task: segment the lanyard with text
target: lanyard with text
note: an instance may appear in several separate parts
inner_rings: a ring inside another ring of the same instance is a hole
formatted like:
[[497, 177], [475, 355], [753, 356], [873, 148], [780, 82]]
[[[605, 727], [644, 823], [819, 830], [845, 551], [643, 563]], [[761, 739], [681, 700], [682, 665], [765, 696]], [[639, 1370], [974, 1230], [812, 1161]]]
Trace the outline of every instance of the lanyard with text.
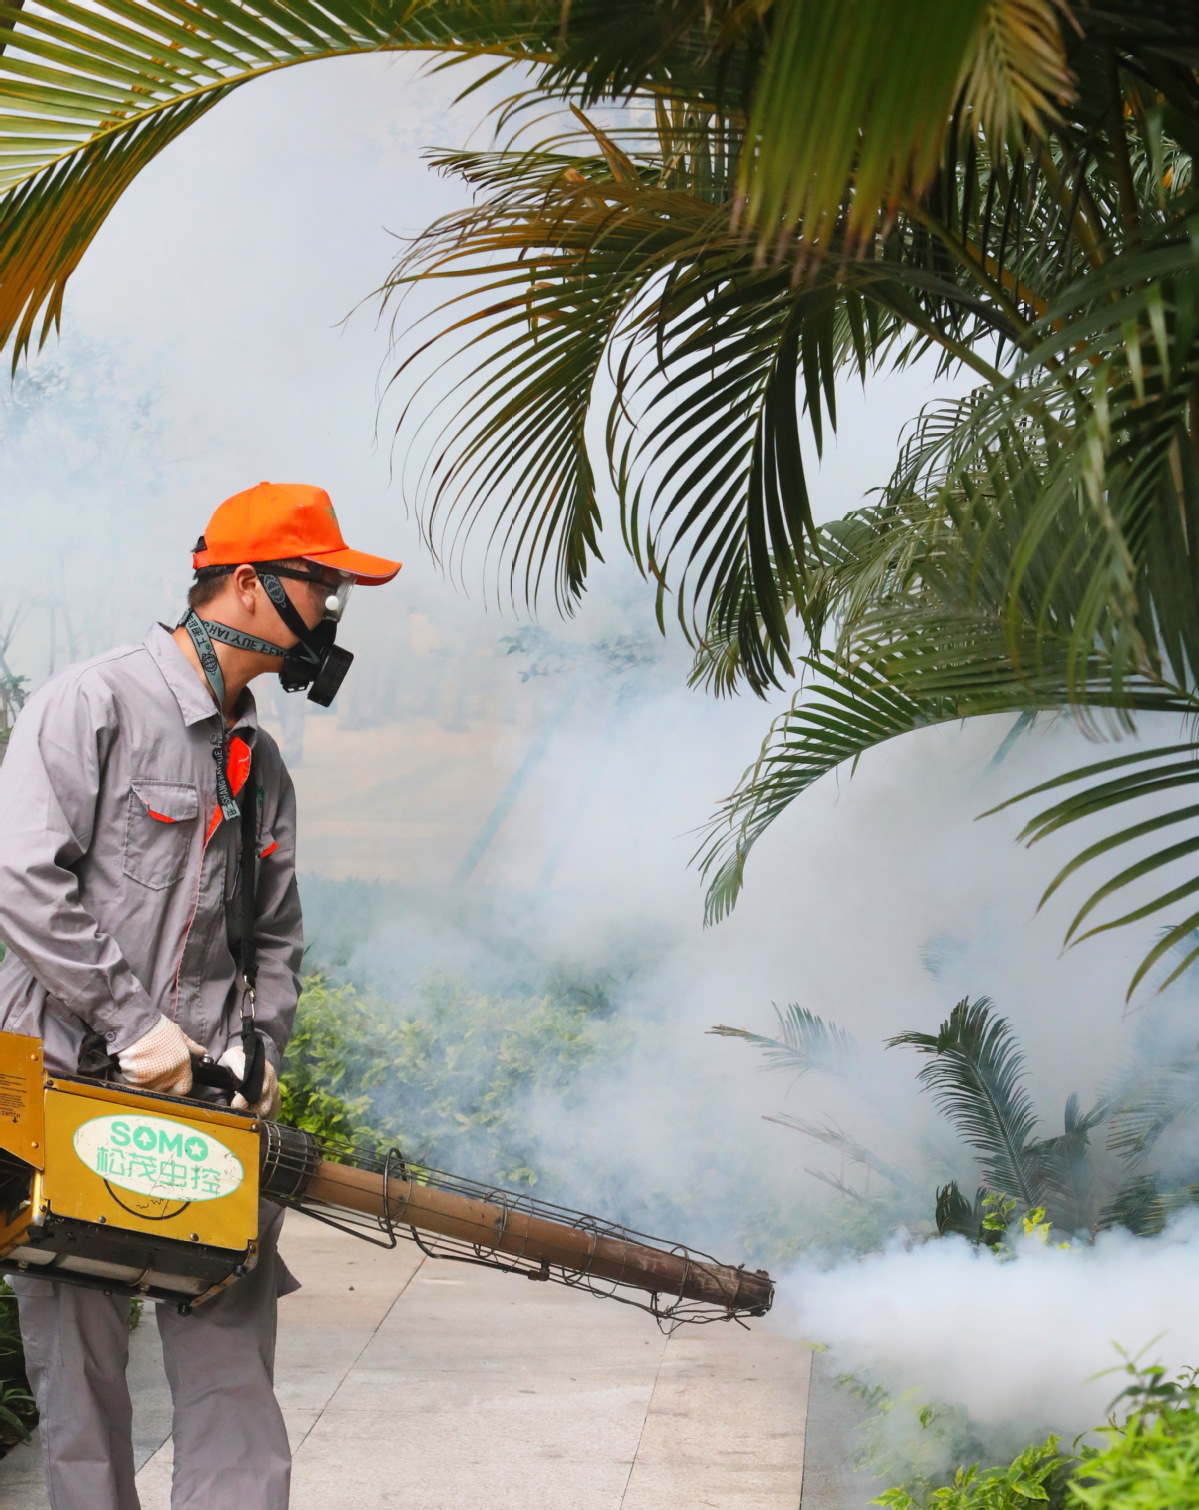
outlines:
[[241, 819], [240, 869], [240, 915], [237, 928], [231, 929], [234, 958], [245, 985], [240, 1027], [245, 1066], [241, 1093], [250, 1106], [260, 1098], [265, 1074], [265, 1046], [254, 1026], [256, 1000], [257, 958], [255, 931], [257, 862], [256, 786], [253, 762], [241, 789], [242, 799], [240, 806], [233, 793], [227, 769], [228, 731], [224, 710], [224, 677], [212, 642], [214, 638], [241, 648], [268, 654], [284, 654], [280, 648], [222, 625], [201, 620], [194, 610], [189, 610], [180, 625], [188, 631], [217, 706], [221, 733], [216, 769], [216, 796], [224, 820]]

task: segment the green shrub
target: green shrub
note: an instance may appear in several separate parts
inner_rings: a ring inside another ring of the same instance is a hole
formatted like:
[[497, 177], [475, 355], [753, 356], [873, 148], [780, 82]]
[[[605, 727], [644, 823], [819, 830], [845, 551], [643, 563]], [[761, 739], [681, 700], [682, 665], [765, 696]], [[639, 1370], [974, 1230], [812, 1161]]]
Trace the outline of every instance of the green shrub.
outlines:
[[38, 1415], [27, 1377], [15, 1295], [5, 1280], [0, 1277], [0, 1458], [16, 1444], [29, 1441], [31, 1429], [37, 1424]]
[[1046, 1442], [1029, 1446], [1008, 1466], [980, 1470], [977, 1464], [957, 1470], [952, 1483], [918, 1497], [902, 1487], [888, 1490], [872, 1502], [894, 1510], [1031, 1510], [1036, 1504], [1054, 1510], [1067, 1504], [1068, 1476], [1076, 1461], [1059, 1453], [1057, 1439], [1051, 1435]]
[[611, 1052], [620, 1044], [620, 1031], [609, 1018], [603, 994], [562, 987], [537, 995], [482, 995], [444, 977], [431, 978], [409, 1002], [392, 1004], [315, 974], [306, 980], [283, 1070], [281, 1119], [318, 1135], [349, 1141], [396, 1144], [414, 1161], [516, 1183], [535, 1183], [536, 1175], [521, 1112], [524, 1097], [533, 1092], [562, 1092], [579, 1069], [603, 1048]]
[[1030, 1510], [1038, 1504], [1049, 1510], [1199, 1510], [1199, 1384], [1193, 1369], [1174, 1381], [1158, 1366], [1138, 1370], [1131, 1361], [1126, 1367], [1132, 1381], [1117, 1403], [1127, 1412], [1122, 1422], [1114, 1418], [1098, 1432], [1103, 1447], [1082, 1446], [1074, 1457], [1061, 1454], [1056, 1437], [1027, 1447], [1010, 1465], [980, 1469], [978, 1463], [958, 1469], [951, 1483], [935, 1486], [918, 1478], [889, 1489], [872, 1501], [891, 1510]]
[[357, 1138], [374, 1141], [383, 1134], [369, 1125], [370, 1096], [353, 1090], [370, 1068], [370, 1047], [386, 1035], [386, 1025], [375, 1005], [359, 995], [351, 985], [335, 988], [319, 975], [307, 979], [298, 1004], [293, 1035], [287, 1050], [280, 1079], [281, 1097], [280, 1120], [324, 1138], [352, 1141]]
[[1161, 1369], [1154, 1368], [1134, 1377], [1136, 1381], [1125, 1396], [1140, 1404], [1122, 1425], [1108, 1425], [1100, 1434], [1107, 1444], [1097, 1452], [1089, 1452], [1071, 1491], [1071, 1506], [1100, 1510], [1199, 1510], [1199, 1393], [1192, 1375], [1182, 1382], [1166, 1380]]

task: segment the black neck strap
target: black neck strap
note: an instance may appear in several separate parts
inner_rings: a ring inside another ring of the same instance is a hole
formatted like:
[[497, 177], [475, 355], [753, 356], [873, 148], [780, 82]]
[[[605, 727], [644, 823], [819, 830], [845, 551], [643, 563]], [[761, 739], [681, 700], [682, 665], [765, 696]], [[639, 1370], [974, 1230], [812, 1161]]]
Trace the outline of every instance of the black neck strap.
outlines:
[[240, 1033], [245, 1062], [241, 1093], [251, 1107], [261, 1097], [265, 1074], [265, 1044], [255, 1028], [257, 964], [256, 926], [256, 905], [258, 824], [257, 775], [253, 758], [242, 791], [241, 807], [239, 885], [240, 898], [238, 937], [231, 941], [235, 963], [243, 979], [245, 989], [242, 1002]]
[[229, 783], [227, 768], [228, 760], [228, 729], [224, 709], [225, 687], [223, 675], [212, 641], [212, 630], [223, 627], [201, 621], [194, 610], [189, 609], [181, 621], [181, 625], [189, 634], [216, 705], [220, 732], [219, 744], [215, 750], [215, 782], [217, 801], [224, 821], [238, 818], [240, 810]]
[[[313, 643], [312, 632], [288, 596], [279, 578], [270, 571], [259, 569], [257, 573], [259, 580], [284, 624], [298, 637], [299, 647], [314, 663], [319, 664], [321, 659], [321, 647]], [[314, 580], [304, 576], [301, 580]]]
[[214, 640], [244, 650], [284, 659], [288, 652], [282, 647], [217, 622], [201, 619], [194, 609], [189, 608], [179, 623], [189, 634], [219, 712], [221, 725], [221, 744], [216, 776], [217, 799], [224, 819], [232, 820], [238, 816], [239, 807], [229, 786], [227, 774], [227, 728], [224, 711], [225, 689], [223, 674], [213, 644]]
[[229, 939], [234, 961], [245, 985], [239, 1030], [246, 1063], [241, 1092], [251, 1106], [260, 1099], [265, 1073], [265, 1046], [255, 1027], [257, 963], [256, 930], [257, 836], [257, 780], [253, 755], [243, 786], [240, 806], [233, 794], [228, 777], [228, 728], [224, 711], [224, 678], [213, 644], [214, 639], [238, 648], [283, 658], [285, 649], [215, 622], [202, 619], [190, 608], [180, 622], [190, 636], [217, 707], [221, 735], [216, 751], [216, 797], [224, 820], [240, 819], [239, 908], [230, 918]]

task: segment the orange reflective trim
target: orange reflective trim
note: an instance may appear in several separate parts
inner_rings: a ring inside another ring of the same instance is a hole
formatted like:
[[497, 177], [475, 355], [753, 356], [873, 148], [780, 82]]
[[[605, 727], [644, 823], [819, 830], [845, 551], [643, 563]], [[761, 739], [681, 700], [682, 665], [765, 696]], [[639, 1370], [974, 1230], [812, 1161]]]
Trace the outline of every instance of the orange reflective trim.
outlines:
[[168, 816], [155, 811], [147, 807], [147, 811], [150, 817], [158, 821], [165, 823], [172, 824], [179, 820]]
[[250, 746], [241, 737], [234, 737], [229, 744], [226, 767], [227, 776], [232, 792], [236, 796], [244, 785], [249, 774], [251, 759]]
[[278, 849], [278, 842], [274, 841], [261, 852], [259, 858], [264, 859]]
[[[238, 795], [246, 784], [251, 764], [251, 751], [248, 743], [239, 736], [235, 736], [230, 740], [226, 760], [226, 773], [230, 788], [234, 796]], [[218, 804], [211, 816], [204, 840], [205, 849], [222, 821], [222, 813]]]

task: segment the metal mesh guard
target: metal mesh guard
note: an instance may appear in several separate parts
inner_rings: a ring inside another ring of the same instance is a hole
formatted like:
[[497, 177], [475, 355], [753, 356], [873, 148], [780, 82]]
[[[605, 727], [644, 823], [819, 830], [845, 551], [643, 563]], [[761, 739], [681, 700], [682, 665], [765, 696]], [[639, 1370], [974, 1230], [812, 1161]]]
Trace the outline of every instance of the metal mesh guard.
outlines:
[[648, 1311], [667, 1334], [683, 1323], [701, 1324], [762, 1315], [769, 1307], [773, 1289], [765, 1275], [765, 1303], [718, 1302], [663, 1294], [627, 1279], [606, 1277], [426, 1232], [406, 1224], [315, 1201], [301, 1193], [314, 1166], [314, 1153], [333, 1163], [381, 1174], [385, 1185], [393, 1178], [495, 1206], [505, 1212], [531, 1215], [594, 1236], [646, 1249], [679, 1260], [687, 1270], [744, 1274], [743, 1266], [733, 1270], [706, 1253], [533, 1197], [424, 1166], [409, 1165], [396, 1149], [385, 1151], [300, 1133], [274, 1124], [265, 1131], [262, 1194], [347, 1233], [391, 1248], [400, 1236], [411, 1240], [430, 1258], [474, 1264], [536, 1281], [556, 1283]]

